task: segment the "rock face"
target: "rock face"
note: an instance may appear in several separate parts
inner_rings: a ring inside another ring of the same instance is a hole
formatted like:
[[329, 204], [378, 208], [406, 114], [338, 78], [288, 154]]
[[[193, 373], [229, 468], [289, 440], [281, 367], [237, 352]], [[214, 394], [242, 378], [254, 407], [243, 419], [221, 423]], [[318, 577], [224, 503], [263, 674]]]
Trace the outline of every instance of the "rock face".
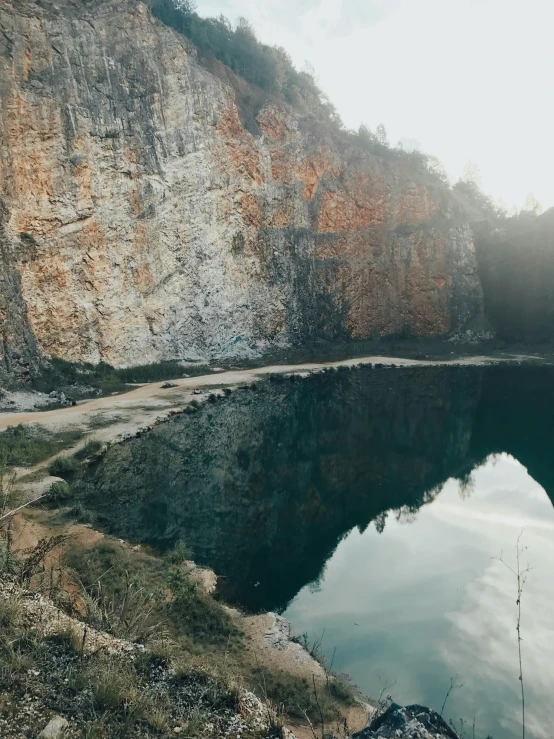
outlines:
[[5, 223], [7, 212], [0, 198], [0, 381], [8, 376], [24, 381], [29, 377], [31, 372], [36, 366], [37, 348], [27, 315], [27, 308], [22, 296], [20, 275], [17, 266], [17, 262], [24, 253], [24, 249], [17, 251], [12, 240], [8, 239], [6, 234]]
[[256, 113], [255, 127], [242, 125], [235, 89], [197, 62], [195, 50], [183, 38], [151, 17], [145, 5], [135, 0], [0, 0], [0, 197], [3, 201], [1, 242], [10, 244], [9, 268], [0, 285], [0, 326], [32, 352], [34, 339], [43, 353], [77, 361], [106, 361], [118, 366], [187, 357], [239, 355], [321, 338], [361, 338], [391, 334], [441, 335], [462, 327], [482, 314], [482, 293], [476, 269], [471, 230], [446, 189], [428, 173], [416, 171], [407, 158], [378, 157], [355, 148], [314, 120], [268, 101]]
[[373, 720], [367, 728], [353, 735], [353, 739], [459, 739], [459, 737], [436, 712], [419, 705], [412, 705], [405, 708], [393, 703], [385, 713]]

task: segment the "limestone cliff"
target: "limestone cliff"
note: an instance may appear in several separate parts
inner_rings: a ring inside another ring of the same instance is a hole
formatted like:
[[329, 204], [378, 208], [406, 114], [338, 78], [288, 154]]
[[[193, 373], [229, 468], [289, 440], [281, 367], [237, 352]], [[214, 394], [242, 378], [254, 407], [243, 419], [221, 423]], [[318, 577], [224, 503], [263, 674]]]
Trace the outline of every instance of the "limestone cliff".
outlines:
[[22, 253], [16, 254], [13, 249], [12, 244], [6, 237], [4, 223], [7, 213], [0, 199], [0, 381], [7, 375], [17, 380], [26, 380], [30, 377], [32, 370], [36, 369], [37, 347], [27, 319], [26, 307], [21, 294], [21, 280], [16, 264]]
[[[120, 366], [172, 358], [236, 355], [322, 338], [360, 338], [391, 334], [441, 335], [460, 328], [482, 313], [482, 296], [469, 228], [447, 190], [425, 172], [415, 171], [406, 158], [380, 157], [356, 149], [314, 120], [269, 100], [256, 113], [256, 126], [243, 126], [234, 88], [200, 64], [189, 42], [151, 17], [145, 5], [135, 0], [0, 0], [0, 195], [3, 217], [2, 253], [11, 254], [0, 284], [0, 324], [4, 337], [4, 359], [24, 337], [31, 353], [34, 340], [41, 352], [77, 361], [104, 361]], [[19, 307], [6, 313], [5, 301]]]

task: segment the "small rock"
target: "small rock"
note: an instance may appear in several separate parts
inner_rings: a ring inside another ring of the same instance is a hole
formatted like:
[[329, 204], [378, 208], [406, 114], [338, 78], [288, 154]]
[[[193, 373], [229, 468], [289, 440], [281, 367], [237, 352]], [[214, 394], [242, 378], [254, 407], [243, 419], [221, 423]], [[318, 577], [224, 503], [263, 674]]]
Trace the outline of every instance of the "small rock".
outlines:
[[60, 716], [54, 716], [40, 734], [38, 739], [56, 739], [61, 736], [69, 724], [67, 720]]
[[176, 726], [173, 731], [174, 731], [175, 734], [180, 734], [183, 730], [184, 729], [180, 726]]

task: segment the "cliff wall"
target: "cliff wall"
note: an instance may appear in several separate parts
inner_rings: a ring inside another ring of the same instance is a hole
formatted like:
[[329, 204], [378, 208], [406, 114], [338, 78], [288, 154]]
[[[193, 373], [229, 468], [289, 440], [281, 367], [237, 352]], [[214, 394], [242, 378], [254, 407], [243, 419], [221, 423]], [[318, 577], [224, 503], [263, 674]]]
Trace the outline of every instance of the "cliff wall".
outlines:
[[14, 354], [39, 352], [75, 361], [106, 361], [118, 367], [175, 358], [238, 356], [322, 338], [364, 338], [388, 334], [442, 335], [465, 326], [482, 314], [482, 293], [475, 260], [472, 233], [461, 211], [440, 182], [397, 156], [378, 157], [355, 148], [315, 120], [269, 100], [255, 113], [255, 126], [244, 124], [234, 87], [201, 65], [188, 41], [152, 18], [144, 4], [133, 0], [0, 0], [0, 199], [2, 203], [2, 255], [3, 278], [0, 282], [0, 328], [3, 334], [2, 362]]
[[17, 266], [17, 260], [21, 258], [24, 249], [17, 254], [13, 248], [13, 243], [6, 236], [5, 227], [6, 211], [0, 199], [0, 381], [9, 376], [17, 380], [24, 381], [28, 380], [33, 370], [37, 369], [37, 359], [38, 353], [36, 343], [28, 321], [26, 307], [22, 296], [20, 275]]

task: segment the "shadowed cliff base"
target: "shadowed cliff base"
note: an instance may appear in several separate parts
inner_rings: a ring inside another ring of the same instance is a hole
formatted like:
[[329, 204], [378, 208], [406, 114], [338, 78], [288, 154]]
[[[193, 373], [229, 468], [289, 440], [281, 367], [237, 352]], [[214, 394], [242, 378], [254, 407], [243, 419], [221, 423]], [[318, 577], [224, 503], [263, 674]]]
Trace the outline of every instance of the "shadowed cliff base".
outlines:
[[554, 336], [554, 207], [539, 216], [529, 213], [512, 218], [496, 219], [473, 224], [481, 282], [484, 290], [486, 314], [500, 337], [508, 341], [549, 342]]

